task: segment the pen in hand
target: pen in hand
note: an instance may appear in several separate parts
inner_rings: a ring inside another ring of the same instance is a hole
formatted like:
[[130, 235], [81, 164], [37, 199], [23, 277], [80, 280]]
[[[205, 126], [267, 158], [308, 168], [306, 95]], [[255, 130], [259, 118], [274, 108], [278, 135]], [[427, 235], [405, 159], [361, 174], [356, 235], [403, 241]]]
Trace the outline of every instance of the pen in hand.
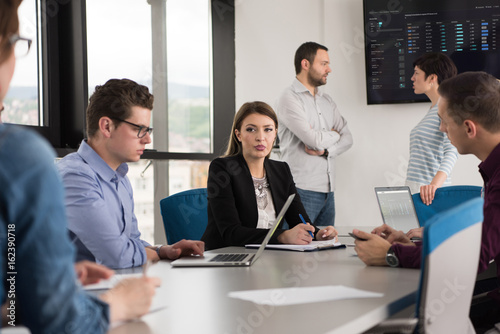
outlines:
[[[307, 225], [306, 221], [305, 220], [301, 214], [299, 214], [299, 216], [303, 223]], [[311, 237], [314, 239], [314, 236], [312, 232], [310, 231], [308, 231]]]

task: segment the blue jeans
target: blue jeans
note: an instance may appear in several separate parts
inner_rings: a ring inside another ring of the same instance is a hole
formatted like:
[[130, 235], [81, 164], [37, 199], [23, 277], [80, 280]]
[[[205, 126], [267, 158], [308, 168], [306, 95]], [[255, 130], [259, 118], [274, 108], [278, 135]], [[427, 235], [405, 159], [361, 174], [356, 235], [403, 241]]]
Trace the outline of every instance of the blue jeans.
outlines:
[[298, 187], [297, 190], [306, 211], [309, 217], [313, 223], [317, 226], [325, 226], [334, 225], [335, 217], [335, 211], [334, 194], [333, 192], [325, 193], [318, 192], [300, 189]]

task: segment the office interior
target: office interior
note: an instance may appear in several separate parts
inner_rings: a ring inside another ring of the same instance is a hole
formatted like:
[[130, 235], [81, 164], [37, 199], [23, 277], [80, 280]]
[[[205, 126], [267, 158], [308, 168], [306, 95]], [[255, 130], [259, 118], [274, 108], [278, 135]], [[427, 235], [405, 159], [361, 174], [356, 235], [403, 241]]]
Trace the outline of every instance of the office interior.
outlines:
[[[363, 29], [363, 5], [361, 0], [306, 0], [277, 1], [253, 0], [249, 1], [235, 1], [236, 89], [236, 106], [250, 100], [263, 100], [273, 103], [284, 87], [291, 84], [294, 74], [292, 65], [294, 52], [301, 43], [308, 40], [316, 41], [328, 47], [332, 71], [329, 75], [327, 84], [322, 88], [335, 100], [353, 135], [354, 146], [336, 159], [336, 188], [335, 192], [336, 214], [335, 224], [339, 226], [353, 225], [372, 226], [382, 224], [373, 189], [376, 186], [392, 186], [404, 184], [409, 153], [409, 133], [425, 114], [431, 103], [376, 105], [366, 105], [365, 67]], [[476, 157], [460, 155], [452, 173], [453, 185], [483, 185], [477, 167], [480, 161]]]
[[[213, 106], [213, 132], [214, 142], [210, 153], [188, 153], [170, 152], [159, 144], [161, 136], [167, 136], [159, 125], [164, 121], [161, 105], [166, 105], [165, 97], [155, 91], [155, 109], [153, 121], [155, 130], [155, 148], [159, 152], [147, 152], [140, 170], [146, 172], [147, 161], [154, 160], [154, 203], [154, 239], [151, 243], [166, 243], [162, 220], [158, 205], [159, 200], [171, 194], [168, 182], [168, 159], [177, 160], [181, 167], [185, 161], [208, 161], [221, 153], [222, 144], [229, 133], [233, 115], [244, 102], [260, 100], [274, 106], [278, 96], [294, 79], [293, 55], [298, 46], [306, 41], [315, 41], [328, 47], [332, 71], [323, 90], [334, 98], [353, 135], [354, 146], [337, 158], [335, 163], [336, 183], [335, 195], [336, 215], [335, 225], [346, 227], [370, 227], [383, 224], [375, 196], [374, 187], [404, 185], [409, 154], [409, 133], [427, 111], [431, 103], [419, 103], [368, 105], [366, 101], [365, 62], [363, 29], [363, 0], [207, 0], [212, 6], [212, 15], [222, 15], [221, 21], [232, 21], [227, 25], [218, 26], [218, 29], [232, 29], [234, 23], [234, 44], [218, 45], [219, 54], [214, 53], [212, 77], [217, 77], [218, 87], [212, 88]], [[478, 159], [470, 155], [460, 155], [453, 170], [453, 185], [473, 185], [482, 186], [482, 179], [477, 171]], [[71, 94], [77, 95], [85, 91], [86, 80], [77, 78], [75, 87], [71, 88]], [[220, 59], [224, 53], [234, 53], [234, 64], [224, 64], [227, 59]], [[56, 147], [59, 156], [75, 150]], [[167, 2], [172, 0], [132, 0], [152, 3]], [[84, 93], [73, 102], [83, 107]], [[153, 70], [144, 68], [145, 74], [158, 71], [157, 66]], [[153, 49], [164, 47], [153, 42]], [[161, 80], [153, 81], [163, 89]], [[279, 153], [274, 152], [273, 157], [279, 160]], [[139, 213], [139, 228], [142, 232], [141, 218]], [[81, 123], [83, 119], [73, 120], [72, 123]], [[86, 0], [77, 0], [83, 7]], [[362, 267], [364, 271], [376, 270]], [[68, 3], [61, 0], [53, 3]], [[231, 97], [223, 96], [226, 92]]]
[[[179, 154], [161, 146], [161, 136], [167, 136], [160, 125], [164, 118], [165, 95], [157, 93], [166, 87], [152, 88], [155, 95], [155, 111], [153, 115], [155, 148], [159, 151], [156, 155], [144, 154], [144, 166], [148, 159], [155, 159], [154, 174], [154, 238], [151, 242], [166, 243], [161, 216], [158, 205], [159, 200], [171, 194], [168, 183], [168, 168], [164, 164], [170, 159], [177, 159], [181, 169], [184, 160], [209, 161], [221, 153], [230, 128], [232, 115], [244, 102], [262, 100], [273, 106], [282, 90], [290, 84], [294, 77], [293, 57], [297, 46], [306, 41], [315, 41], [328, 47], [332, 71], [328, 77], [328, 83], [321, 88], [333, 97], [353, 134], [354, 144], [352, 148], [337, 158], [335, 167], [336, 179], [335, 197], [337, 226], [374, 226], [382, 223], [373, 188], [377, 186], [392, 186], [404, 184], [409, 153], [409, 133], [428, 110], [430, 103], [419, 103], [368, 105], [366, 101], [366, 89], [363, 26], [363, 0], [235, 0], [231, 1], [207, 1], [207, 6], [211, 4], [212, 20], [222, 22], [217, 33], [212, 30], [212, 43], [218, 51], [213, 53], [211, 78], [218, 82], [211, 90], [213, 105], [212, 151], [208, 153]], [[479, 161], [476, 157], [460, 155], [452, 173], [453, 185], [483, 185], [477, 169]], [[68, 76], [65, 80], [75, 83], [68, 93], [75, 97], [68, 109], [79, 109], [83, 112], [86, 94], [86, 79]], [[71, 4], [73, 26], [86, 26], [78, 20], [84, 20], [79, 14], [86, 1], [78, 1]], [[152, 51], [166, 47], [159, 37], [162, 32], [153, 27]], [[132, 64], [144, 69], [144, 76], [164, 71], [155, 64], [153, 71], [138, 63]], [[61, 119], [66, 124], [84, 123], [80, 115], [78, 119]], [[59, 60], [51, 58], [51, 62], [65, 62], [65, 50], [59, 50]], [[148, 2], [144, 1], [144, 6], [156, 6], [166, 2], [154, 0]], [[75, 59], [73, 66], [86, 67], [84, 59]], [[66, 3], [56, 3], [58, 7], [47, 7], [52, 10], [63, 10]], [[77, 52], [93, 52], [77, 44]], [[158, 12], [152, 11], [151, 20], [160, 20]], [[130, 46], [141, 45], [135, 38], [130, 38]], [[57, 154], [63, 155], [72, 150], [61, 149], [61, 143]], [[153, 84], [160, 85], [163, 81], [153, 77]], [[126, 11], [126, 2], [116, 12]], [[109, 27], [108, 37], [112, 38], [113, 27]], [[228, 39], [220, 39], [216, 36], [229, 35]], [[142, 228], [140, 213], [138, 227]], [[234, 32], [234, 46], [230, 38]], [[229, 63], [234, 56], [234, 64]], [[273, 157], [280, 159], [276, 153]]]

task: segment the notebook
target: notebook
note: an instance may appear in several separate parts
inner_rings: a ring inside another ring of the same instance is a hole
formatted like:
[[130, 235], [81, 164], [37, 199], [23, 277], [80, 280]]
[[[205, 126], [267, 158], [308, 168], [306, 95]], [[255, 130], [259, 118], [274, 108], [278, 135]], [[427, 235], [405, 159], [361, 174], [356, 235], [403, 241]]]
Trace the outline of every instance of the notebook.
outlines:
[[170, 264], [174, 267], [188, 267], [227, 266], [251, 266], [261, 255], [287, 210], [296, 194], [292, 194], [288, 198], [278, 215], [274, 223], [269, 230], [265, 238], [256, 253], [205, 253], [204, 256], [196, 256], [184, 257], [174, 261]]
[[[311, 243], [305, 245], [287, 244], [268, 244], [265, 249], [286, 250], [306, 252], [316, 251], [329, 249], [340, 248], [345, 248], [345, 245], [333, 239], [333, 240], [316, 241], [312, 241]], [[260, 246], [257, 244], [249, 244], [244, 246], [247, 248], [256, 248]]]
[[409, 186], [398, 186], [396, 187], [375, 187], [375, 191], [381, 213], [384, 223], [392, 227], [397, 230], [401, 230], [405, 232], [409, 231], [411, 229], [420, 227]]

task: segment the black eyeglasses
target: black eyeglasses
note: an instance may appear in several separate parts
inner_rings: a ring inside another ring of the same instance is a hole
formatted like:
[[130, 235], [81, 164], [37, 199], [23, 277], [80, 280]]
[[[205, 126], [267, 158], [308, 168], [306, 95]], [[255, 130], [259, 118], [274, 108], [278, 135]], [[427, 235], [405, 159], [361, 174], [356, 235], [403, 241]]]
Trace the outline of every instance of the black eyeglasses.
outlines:
[[9, 39], [10, 45], [14, 47], [14, 51], [16, 59], [17, 58], [21, 58], [27, 55], [30, 49], [32, 42], [32, 40], [27, 38], [23, 38], [17, 34], [13, 34]]
[[116, 117], [111, 117], [111, 118], [128, 124], [134, 126], [138, 128], [138, 132], [137, 137], [139, 138], [143, 138], [148, 132], [150, 136], [151, 135], [153, 130], [153, 128], [139, 125], [133, 123]]

